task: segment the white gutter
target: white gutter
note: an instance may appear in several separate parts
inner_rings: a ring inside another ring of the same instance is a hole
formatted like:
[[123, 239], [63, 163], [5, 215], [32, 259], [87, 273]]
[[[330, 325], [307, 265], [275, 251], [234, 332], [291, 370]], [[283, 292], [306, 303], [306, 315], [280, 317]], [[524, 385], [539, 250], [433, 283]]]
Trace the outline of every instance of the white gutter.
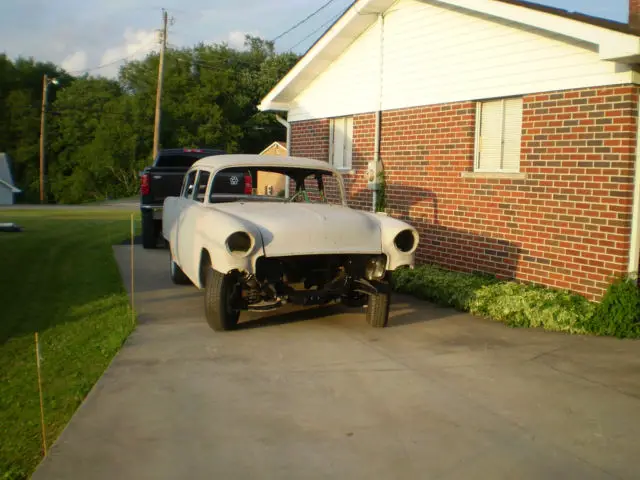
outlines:
[[[635, 174], [634, 191], [632, 215], [631, 236], [630, 245], [628, 271], [629, 274], [638, 273], [640, 258], [640, 110], [639, 108], [637, 119], [636, 155], [635, 162]], [[636, 101], [640, 101], [639, 97]]]
[[[291, 157], [291, 124], [278, 115], [276, 115], [276, 118], [279, 123], [286, 127], [287, 131], [286, 137], [286, 141], [287, 155]], [[289, 198], [290, 177], [286, 175], [285, 182], [285, 198]]]

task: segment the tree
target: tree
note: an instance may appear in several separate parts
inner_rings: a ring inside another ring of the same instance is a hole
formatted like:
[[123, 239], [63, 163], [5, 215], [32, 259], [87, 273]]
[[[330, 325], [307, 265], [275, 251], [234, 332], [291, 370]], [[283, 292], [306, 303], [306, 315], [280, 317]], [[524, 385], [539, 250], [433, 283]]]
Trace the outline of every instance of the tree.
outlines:
[[[0, 58], [0, 151], [9, 153], [13, 161], [14, 182], [25, 192], [21, 199], [34, 201], [38, 198], [39, 184], [39, 143], [40, 113], [42, 97], [42, 82], [44, 73], [59, 80], [61, 89], [70, 84], [71, 78], [54, 64], [37, 62], [33, 59], [18, 58], [14, 63], [4, 53]], [[51, 89], [49, 99], [55, 99], [58, 90]]]
[[[72, 78], [54, 65], [19, 59], [14, 62], [0, 54], [0, 151], [8, 151], [15, 161], [16, 184], [27, 191], [27, 199], [36, 200], [38, 191], [39, 116], [43, 73], [60, 78], [60, 86], [50, 89], [50, 97], [47, 159], [50, 190], [57, 203], [76, 203], [111, 197], [135, 195], [138, 187], [137, 172], [151, 161], [157, 76], [159, 57], [155, 52], [142, 60], [129, 62], [122, 67], [116, 80], [85, 76]], [[259, 101], [295, 63], [299, 58], [293, 53], [276, 53], [272, 42], [246, 35], [245, 50], [236, 50], [225, 44], [197, 45], [191, 48], [170, 49], [166, 52], [160, 147], [206, 147], [221, 148], [231, 153], [257, 153], [273, 141], [285, 138], [285, 131], [273, 115], [257, 111]]]

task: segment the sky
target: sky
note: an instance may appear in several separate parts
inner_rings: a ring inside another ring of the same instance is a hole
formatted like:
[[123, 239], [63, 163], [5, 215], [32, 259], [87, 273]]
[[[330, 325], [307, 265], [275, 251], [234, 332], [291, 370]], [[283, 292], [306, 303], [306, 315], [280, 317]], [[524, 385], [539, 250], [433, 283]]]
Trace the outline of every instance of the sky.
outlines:
[[[115, 77], [125, 59], [138, 59], [159, 48], [157, 40], [162, 21], [162, 7], [166, 8], [172, 20], [168, 35], [168, 44], [175, 46], [192, 46], [198, 43], [227, 42], [230, 46], [241, 48], [246, 32], [269, 40], [275, 38], [324, 4], [325, 0], [168, 0], [164, 3], [154, 0], [0, 0], [0, 51], [11, 57], [32, 57], [40, 61], [51, 61], [61, 65], [70, 73], [81, 74], [88, 68], [90, 74]], [[350, 4], [353, 0], [334, 0], [331, 4], [297, 29], [277, 40], [276, 50], [303, 53]], [[619, 21], [626, 22], [628, 14], [628, 0], [538, 0], [538, 3]]]

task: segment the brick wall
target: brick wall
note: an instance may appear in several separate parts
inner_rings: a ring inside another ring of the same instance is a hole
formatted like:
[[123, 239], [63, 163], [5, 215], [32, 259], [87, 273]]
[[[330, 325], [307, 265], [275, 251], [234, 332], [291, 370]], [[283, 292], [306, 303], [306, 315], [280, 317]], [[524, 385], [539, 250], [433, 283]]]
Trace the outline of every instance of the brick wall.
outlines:
[[[350, 206], [370, 211], [372, 207], [372, 192], [366, 189], [366, 181], [364, 175], [368, 162], [373, 158], [375, 134], [375, 118], [374, 114], [359, 115], [354, 118], [353, 133], [352, 161], [353, 173], [344, 171], [343, 176], [346, 193]], [[300, 156], [325, 161], [329, 161], [329, 148], [330, 128], [329, 121], [325, 119], [292, 123], [291, 144], [292, 156]], [[334, 199], [337, 189], [336, 185], [329, 183], [326, 186], [327, 195]]]
[[[383, 112], [381, 154], [387, 178], [387, 205], [391, 215], [407, 220], [419, 229], [421, 240], [417, 255], [418, 262], [434, 263], [462, 271], [482, 271], [496, 274], [501, 277], [571, 289], [593, 299], [599, 298], [606, 288], [611, 275], [625, 272], [627, 267], [632, 205], [638, 87], [598, 88], [531, 95], [524, 98], [521, 171], [527, 174], [527, 179], [463, 178], [461, 173], [473, 171], [475, 125], [475, 103], [467, 102]], [[357, 173], [347, 178], [351, 206], [370, 209], [371, 195], [362, 176], [367, 161], [373, 157], [374, 115], [358, 115], [354, 120], [354, 167]], [[328, 123], [324, 121], [293, 124], [293, 152], [328, 160]], [[305, 133], [310, 131], [309, 123], [323, 126], [327, 135], [312, 142]], [[300, 140], [300, 150], [296, 145], [296, 137]]]
[[636, 29], [640, 28], [640, 0], [629, 0], [629, 15], [628, 20], [630, 25]]
[[329, 120], [325, 119], [300, 122], [297, 122], [292, 125], [291, 138], [291, 155], [294, 156], [304, 157], [327, 161], [329, 154]]

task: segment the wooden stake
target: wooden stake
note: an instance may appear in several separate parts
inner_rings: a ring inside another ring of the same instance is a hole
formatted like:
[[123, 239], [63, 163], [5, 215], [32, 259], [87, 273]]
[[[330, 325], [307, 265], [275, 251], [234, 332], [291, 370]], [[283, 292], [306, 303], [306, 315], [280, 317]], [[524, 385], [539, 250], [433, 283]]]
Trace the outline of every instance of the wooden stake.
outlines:
[[135, 311], [134, 306], [135, 308], [134, 293], [134, 214], [131, 214], [131, 244], [130, 248], [131, 280], [131, 302], [132, 322], [135, 326]]
[[42, 382], [41, 383], [40, 352], [39, 341], [37, 332], [35, 332], [36, 359], [39, 392], [42, 434], [43, 448], [45, 458], [47, 455], [47, 449], [46, 434], [44, 412]]

